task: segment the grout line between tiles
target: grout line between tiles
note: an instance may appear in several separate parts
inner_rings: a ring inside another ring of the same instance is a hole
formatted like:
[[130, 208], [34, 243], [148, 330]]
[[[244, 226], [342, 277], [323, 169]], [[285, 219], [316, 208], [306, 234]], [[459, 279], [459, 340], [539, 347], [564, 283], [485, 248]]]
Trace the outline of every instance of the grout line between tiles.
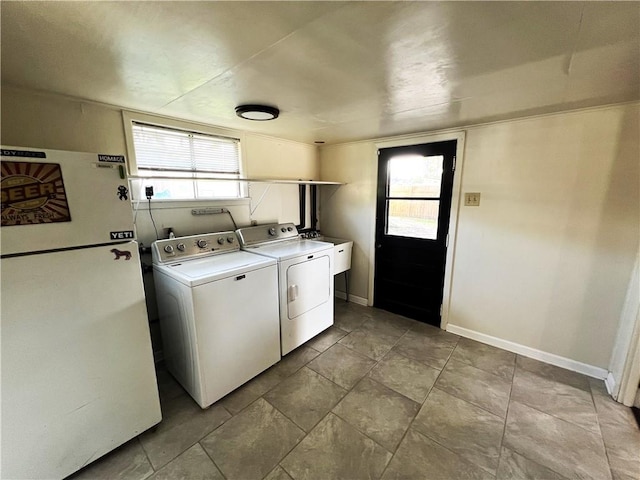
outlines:
[[[352, 390], [355, 385], [355, 384], [353, 386], [349, 387], [348, 388], [341, 385], [340, 385], [333, 380], [322, 374], [322, 373], [315, 370], [311, 367], [307, 367], [315, 373], [321, 376], [335, 385], [347, 391], [347, 394]], [[356, 383], [357, 384], [360, 380], [360, 378]]]
[[434, 384], [432, 388], [429, 393], [434, 389], [453, 397], [472, 406], [484, 411], [484, 412], [505, 422], [506, 422], [506, 414], [502, 417], [493, 412], [489, 411], [489, 410], [466, 399], [461, 398], [458, 396], [440, 388]]
[[220, 405], [223, 409], [224, 410], [230, 415], [230, 418], [224, 421], [223, 424], [234, 416], [232, 412], [230, 412], [226, 407], [225, 409], [224, 405], [220, 404]]
[[[267, 477], [273, 470], [279, 466], [282, 461], [287, 458], [288, 455], [302, 442], [307, 438], [308, 434], [307, 432], [290, 419], [289, 420], [301, 430], [304, 434], [301, 439], [292, 446], [278, 461], [272, 470], [267, 473], [263, 478], [263, 479]], [[273, 406], [277, 411], [281, 413], [288, 419], [283, 413], [274, 406]], [[295, 478], [294, 477], [287, 472], [291, 478]], [[283, 468], [285, 467], [280, 467]]]
[[[473, 367], [479, 367], [453, 357], [457, 347], [459, 346], [461, 337], [457, 338], [442, 368], [440, 369], [416, 359], [403, 354], [395, 349], [401, 341], [411, 333], [433, 337], [433, 335], [427, 335], [412, 329], [421, 324], [411, 321], [416, 324], [406, 330], [398, 337], [390, 348], [377, 360], [370, 357], [346, 345], [338, 342], [355, 331], [367, 331], [362, 327], [369, 322], [385, 321], [380, 318], [373, 318], [363, 313], [347, 311], [351, 314], [365, 319], [357, 327], [350, 331], [345, 331], [345, 336], [338, 339], [322, 352], [309, 345], [305, 344], [307, 348], [317, 352], [316, 356], [280, 379], [272, 386], [234, 415], [227, 407], [221, 404], [222, 411], [230, 415], [218, 425], [193, 444], [185, 448], [170, 460], [155, 468], [143, 443], [138, 435], [137, 440], [152, 470], [147, 479], [153, 476], [157, 472], [174, 461], [195, 445], [199, 444], [207, 456], [225, 479], [226, 477], [215, 461], [200, 442], [224, 425], [230, 420], [239, 415], [258, 400], [262, 398], [277, 411], [299, 428], [303, 433], [302, 439], [283, 455], [274, 468], [266, 476], [270, 475], [273, 471], [279, 467], [291, 477], [296, 478], [282, 466], [281, 462], [316, 429], [319, 424], [327, 419], [328, 415], [333, 415], [379, 446], [384, 452], [389, 452], [391, 456], [381, 472], [381, 478], [385, 474], [411, 429], [416, 434], [428, 439], [448, 451], [463, 461], [488, 472], [486, 468], [464, 457], [425, 433], [414, 428], [415, 421], [434, 389], [443, 390], [437, 387], [437, 383], [452, 359]], [[418, 404], [419, 408], [393, 450], [391, 451], [333, 411], [364, 379], [364, 377]], [[268, 401], [265, 396], [280, 386], [286, 381], [306, 367], [344, 391], [344, 395], [333, 405], [323, 417], [310, 428], [308, 432], [294, 421], [282, 411]], [[372, 371], [388, 358], [391, 352], [402, 357], [425, 366], [431, 369], [439, 370], [432, 385], [428, 389], [423, 400], [417, 402], [383, 383], [371, 377]], [[365, 374], [361, 377], [350, 387], [346, 388], [309, 367], [310, 363], [336, 345], [339, 345], [360, 356], [371, 360], [372, 364]], [[529, 405], [523, 402], [519, 402], [527, 407], [566, 423], [579, 427], [588, 432], [600, 436], [599, 442], [604, 450], [610, 473], [613, 475], [613, 469], [609, 452], [602, 433], [602, 426], [601, 417], [596, 404], [594, 388], [589, 383], [589, 393], [596, 417], [597, 431], [589, 430], [577, 424]], [[517, 355], [512, 373], [506, 412], [504, 418], [503, 430], [498, 451], [498, 465], [494, 473], [494, 477], [502, 460], [505, 443], [507, 423], [513, 400], [514, 382], [518, 368], [536, 374], [537, 372], [518, 366]], [[510, 448], [513, 452], [534, 463], [557, 473], [554, 469], [535, 460], [530, 459], [527, 454]], [[494, 416], [500, 416], [476, 404], [445, 391], [449, 395], [483, 410]], [[483, 369], [478, 369], [487, 372], [494, 373]]]
[[454, 455], [459, 458], [464, 462], [469, 464], [491, 475], [495, 478], [497, 477], [497, 467], [496, 472], [492, 472], [486, 467], [479, 465], [479, 464], [464, 457], [460, 454], [454, 451], [449, 447], [441, 443], [436, 439], [431, 436], [416, 429], [412, 429], [415, 433], [431, 441]]
[[[458, 394], [445, 390], [434, 383], [433, 389], [435, 388], [442, 392], [443, 392], [456, 398], [472, 405], [492, 415], [500, 418], [506, 421], [506, 417], [508, 409], [508, 402], [510, 401], [512, 386], [510, 383], [509, 390], [509, 395], [507, 401], [507, 408], [504, 413], [504, 417], [502, 414], [498, 414], [490, 410], [486, 407], [477, 403], [474, 401], [460, 397]], [[445, 368], [442, 369], [443, 373]], [[501, 380], [505, 380], [502, 377]], [[476, 368], [472, 366], [468, 365], [474, 368]], [[438, 378], [441, 376], [439, 374]]]
[[[390, 459], [382, 473], [381, 478], [384, 474], [393, 460], [400, 446], [404, 441], [408, 433], [413, 426], [417, 417], [424, 406], [431, 393], [435, 387], [435, 385], [442, 374], [451, 355], [455, 349], [454, 347], [443, 367], [439, 372], [431, 387], [429, 389], [425, 398], [421, 404], [420, 408], [410, 423], [408, 427], [405, 431], [396, 448], [396, 450], [393, 454], [392, 458]], [[447, 450], [451, 451], [454, 454], [460, 456], [457, 453], [452, 451], [447, 448]], [[405, 358], [412, 360], [411, 358], [405, 356]], [[409, 330], [404, 334], [406, 335], [411, 330]], [[415, 431], [419, 434], [421, 433], [418, 430]], [[441, 444], [433, 440], [433, 441], [439, 445]], [[440, 445], [444, 448], [446, 448], [442, 445]], [[423, 433], [422, 435], [426, 437]], [[457, 341], [456, 344], [457, 347]], [[459, 342], [459, 337], [458, 340]], [[418, 362], [421, 363], [423, 362]]]
[[[491, 370], [487, 368], [483, 368], [464, 357], [460, 358], [453, 358], [453, 355], [457, 349], [460, 345], [460, 340], [459, 340], [452, 354], [451, 360], [467, 365], [482, 371], [493, 375], [499, 377], [504, 380], [510, 380], [503, 375], [498, 374]], [[511, 373], [511, 382], [513, 382], [514, 374], [516, 367], [516, 354], [513, 354], [513, 369]], [[507, 352], [496, 347], [491, 347], [492, 349], [496, 349], [502, 352]], [[476, 355], [475, 351], [470, 353], [473, 355]], [[474, 340], [473, 341], [477, 343], [481, 343]]]
[[[566, 476], [556, 471], [555, 469], [536, 460], [531, 459], [526, 452], [519, 451], [512, 447], [504, 447], [504, 436], [506, 433], [506, 421], [505, 423], [505, 431], [503, 434], [503, 438], [501, 443], [499, 460], [501, 460], [502, 460], [502, 453], [503, 449], [508, 449], [521, 456], [527, 460], [531, 462], [541, 466], [551, 471], [552, 471], [558, 475], [563, 478], [567, 478]], [[501, 462], [499, 461], [498, 468]]]
[[[296, 480], [292, 473], [291, 473], [280, 463], [278, 463], [278, 465], [288, 476], [294, 480]], [[275, 468], [274, 469], [275, 471]]]
[[[144, 446], [141, 440], [140, 441], [141, 432], [136, 438], [148, 462], [152, 469], [153, 473], [150, 475], [145, 478], [147, 478], [157, 471], [154, 467]], [[157, 426], [155, 426], [151, 428], [157, 428]]]
[[310, 432], [319, 423], [325, 418], [323, 417], [310, 428], [309, 433], [300, 425], [296, 421], [291, 418], [283, 411], [275, 405], [271, 403], [268, 399], [264, 398], [262, 399], [286, 418], [302, 431], [304, 435], [302, 439], [296, 445], [300, 443]]
[[319, 372], [315, 371], [312, 367], [307, 367], [326, 378], [342, 388], [350, 391], [361, 379], [368, 375], [368, 374], [380, 361], [373, 359], [362, 353], [352, 349], [345, 345], [336, 343], [328, 349], [321, 353], [324, 354], [329, 350], [337, 345], [348, 350], [361, 357], [367, 360], [375, 362], [360, 379], [358, 379], [354, 385], [348, 388], [338, 384], [330, 379], [326, 377]]
[[[364, 375], [355, 383], [351, 387], [347, 388], [343, 386], [338, 384], [334, 381], [328, 378], [321, 373], [316, 371], [312, 368], [307, 366], [313, 359], [308, 362], [305, 366], [311, 370], [315, 373], [326, 379], [335, 385], [341, 388], [346, 391], [345, 395], [328, 411], [326, 415], [313, 426], [308, 433], [305, 431], [305, 437], [302, 438], [298, 444], [302, 442], [322, 421], [326, 419], [328, 415], [332, 414], [360, 433], [365, 437], [373, 442], [384, 450], [390, 453], [391, 457], [385, 466], [385, 470], [391, 461], [397, 449], [401, 442], [400, 441], [393, 452], [388, 450], [387, 448], [381, 445], [375, 440], [366, 433], [362, 431], [357, 427], [353, 425], [345, 419], [332, 410], [343, 401], [364, 378], [369, 378], [370, 380], [376, 382], [369, 375], [372, 370], [381, 362], [402, 337], [407, 333], [405, 332], [399, 337], [389, 351], [385, 353], [383, 357], [378, 360], [373, 359], [357, 351], [350, 348], [346, 345], [340, 344], [338, 343], [340, 339], [333, 344], [323, 352], [320, 354], [324, 353], [334, 346], [339, 344], [341, 346], [348, 349], [353, 352], [357, 354], [374, 362]], [[375, 320], [371, 318], [370, 317], [352, 331], [347, 333], [344, 338], [350, 334], [354, 331], [358, 330], [363, 324], [370, 320]], [[416, 403], [414, 400], [408, 399]], [[403, 395], [398, 392], [395, 393]], [[293, 475], [289, 475], [293, 478]], [[392, 388], [391, 390], [395, 392]], [[288, 475], [290, 473], [287, 471]], [[278, 408], [274, 406], [274, 408]], [[286, 456], [282, 458], [286, 458]], [[283, 469], [285, 468], [281, 466]]]
[[[377, 441], [372, 438], [366, 433], [360, 430], [360, 429], [349, 422], [344, 418], [332, 410], [326, 415], [331, 414], [335, 416], [355, 430], [373, 442], [380, 447], [385, 451], [391, 454], [392, 456], [389, 460], [389, 463], [395, 453], [391, 451], [387, 448], [383, 446]], [[396, 449], [397, 451], [397, 446]]]
[[575, 427], [579, 428], [585, 432], [590, 434], [602, 437], [601, 433], [586, 428], [569, 420], [560, 417], [551, 413], [544, 411], [540, 409], [518, 400], [513, 400], [514, 403], [518, 403], [545, 415], [549, 416]]
[[[292, 478], [296, 478], [280, 464], [299, 444], [303, 442], [314, 429], [331, 414], [336, 414], [331, 410], [338, 404], [349, 394], [361, 379], [348, 389], [343, 386], [338, 384], [321, 373], [316, 371], [312, 368], [308, 366], [311, 362], [326, 352], [331, 348], [338, 344], [339, 339], [323, 351], [319, 352], [318, 351], [319, 355], [310, 360], [299, 368], [295, 373], [305, 367], [321, 377], [325, 379], [346, 392], [336, 404], [330, 408], [328, 412], [317, 422], [312, 426], [308, 432], [283, 412], [279, 408], [272, 404], [265, 398], [262, 397], [270, 392], [266, 392], [259, 398], [262, 398], [285, 417], [289, 420], [301, 430], [304, 434], [300, 441], [295, 444], [279, 461], [275, 468], [279, 466]], [[335, 415], [343, 421], [344, 421], [350, 426], [358, 431], [358, 429], [345, 420], [340, 417]], [[380, 445], [379, 444], [365, 434], [365, 436], [376, 443], [376, 445]], [[355, 352], [364, 357], [369, 358], [359, 352]], [[375, 361], [375, 362], [372, 368], [379, 362]], [[385, 451], [389, 451], [388, 450], [381, 446]], [[347, 336], [352, 332], [347, 332]], [[364, 375], [366, 376], [370, 370]], [[289, 379], [293, 374], [288, 377]], [[360, 327], [356, 327], [355, 330]], [[341, 345], [346, 348], [348, 347]]]
[[217, 469], [223, 477], [224, 480], [228, 479], [222, 470], [211, 456], [205, 447], [199, 442], [198, 443], [207, 456], [212, 462]]
[[[375, 368], [380, 364], [393, 349], [398, 343], [402, 337], [403, 338], [410, 330], [411, 329], [407, 329], [396, 341], [389, 351], [379, 360], [374, 360], [375, 364], [369, 369], [365, 375], [361, 378], [348, 390], [346, 395], [340, 401], [336, 406], [361, 382], [364, 378], [367, 378], [397, 393], [401, 395], [402, 395], [400, 392], [396, 392], [395, 390], [390, 388], [385, 385], [378, 382], [370, 376], [370, 374], [373, 370]], [[406, 430], [393, 453], [391, 451], [392, 457], [387, 464], [387, 466], [385, 466], [385, 470], [388, 465], [391, 461], [397, 450], [403, 439], [406, 434]], [[332, 408], [331, 412], [339, 418], [340, 418], [347, 423], [352, 426], [351, 423], [348, 422], [344, 419], [335, 413]], [[366, 433], [362, 432], [367, 438], [369, 438], [377, 444], [379, 445], [379, 443], [369, 437]], [[419, 412], [419, 408], [418, 411], [410, 423], [410, 426], [413, 422], [413, 421]], [[408, 399], [412, 401], [413, 401], [421, 406], [423, 405], [411, 399]], [[384, 447], [380, 446], [383, 448], [388, 451], [390, 451]], [[356, 430], [360, 431], [357, 427], [353, 427], [357, 429]], [[409, 398], [407, 397], [403, 395], [405, 398]], [[361, 352], [357, 352], [355, 353], [359, 353]], [[349, 347], [344, 346], [347, 348]], [[425, 399], [426, 401], [426, 396]], [[407, 430], [408, 432], [408, 427]], [[383, 472], [384, 474], [384, 469]]]
[[509, 411], [511, 404], [511, 399], [513, 391], [513, 384], [515, 377], [517, 366], [518, 365], [514, 365], [514, 368], [511, 377], [508, 402], [507, 403], [507, 408], [504, 419], [503, 432], [501, 438], [499, 449], [499, 454], [498, 465], [497, 469], [499, 469], [503, 451], [506, 432], [508, 420]]
[[[422, 403], [416, 401], [388, 386], [375, 379], [368, 375], [367, 375], [361, 379], [358, 383], [359, 384], [360, 382], [366, 378], [371, 381], [395, 393], [416, 404], [420, 406], [421, 408], [422, 404]], [[419, 408], [418, 411], [420, 410]], [[417, 416], [417, 411], [416, 414]]]
[[[240, 414], [254, 403], [261, 398], [262, 398], [262, 394], [261, 396], [259, 396], [253, 400], [241, 409], [236, 413], [235, 414], [233, 413], [229, 410], [227, 410], [232, 416], [231, 418], [226, 421], [233, 419]], [[223, 422], [226, 423], [226, 422], [227, 421]], [[264, 392], [267, 393], [269, 392]]]
[[613, 467], [612, 468], [611, 458], [609, 454], [609, 450], [607, 447], [602, 430], [602, 426], [600, 421], [600, 417], [594, 395], [594, 393], [590, 382], [589, 385], [589, 390], [596, 415], [596, 419], [601, 441], [604, 448], [605, 456], [606, 456], [612, 478], [614, 478]]
[[[365, 432], [361, 431], [357, 426], [353, 425], [347, 420], [343, 418], [336, 412], [333, 409], [339, 405], [356, 387], [359, 384], [366, 378], [371, 381], [380, 385], [387, 389], [388, 389], [397, 394], [400, 395], [414, 403], [421, 405], [420, 403], [407, 397], [399, 392], [377, 381], [366, 374], [366, 375], [359, 380], [335, 406], [331, 409], [329, 413], [332, 413], [339, 418], [379, 445], [387, 451], [394, 455], [403, 438], [404, 438], [404, 433], [393, 452], [382, 445], [371, 437]], [[419, 412], [420, 408], [418, 410], [411, 420], [410, 425], [414, 422], [413, 421]]]
[[[378, 359], [373, 358], [368, 355], [364, 354], [364, 353], [357, 350], [351, 346], [347, 344], [340, 343], [338, 342], [340, 345], [354, 352], [364, 356], [369, 359], [375, 361], [376, 363], [380, 361], [385, 355], [386, 356], [387, 351], [384, 356]], [[397, 342], [393, 344], [393, 345], [389, 350], [389, 351], [395, 346]], [[349, 334], [350, 335], [355, 332], [355, 330]], [[345, 338], [349, 335], [346, 336], [342, 338]]]
[[[572, 426], [580, 428], [586, 432], [599, 437], [602, 441], [608, 466], [613, 478], [613, 475], [610, 461], [604, 441], [602, 435], [598, 435], [597, 433], [583, 428], [576, 424], [572, 422], [558, 417], [521, 402], [514, 400], [513, 403], [517, 403], [531, 409], [565, 423]], [[562, 477], [566, 478], [566, 476], [558, 472], [552, 468], [528, 457], [526, 453], [512, 449], [511, 447], [507, 447], [529, 460], [557, 473]], [[510, 405], [512, 403], [510, 400]]]

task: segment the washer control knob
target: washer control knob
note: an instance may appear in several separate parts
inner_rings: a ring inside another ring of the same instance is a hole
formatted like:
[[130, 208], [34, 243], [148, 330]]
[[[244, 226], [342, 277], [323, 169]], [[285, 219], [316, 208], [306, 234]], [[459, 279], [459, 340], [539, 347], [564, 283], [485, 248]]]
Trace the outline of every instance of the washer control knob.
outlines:
[[225, 241], [226, 240], [222, 237], [220, 237], [217, 239], [217, 243], [220, 245], [223, 245]]
[[230, 244], [234, 242], [234, 237], [230, 236], [228, 237], [226, 238], [228, 239], [226, 239], [229, 244], [230, 242]]
[[292, 227], [287, 227], [287, 229], [290, 233], [293, 229]]
[[196, 243], [199, 248], [205, 248], [207, 246], [208, 242], [206, 240], [202, 239], [200, 241], [199, 239]]
[[165, 252], [170, 254], [174, 252], [174, 249], [172, 245], [166, 245], [164, 248], [164, 250]]
[[282, 233], [285, 233], [287, 231], [285, 227], [282, 227], [281, 230]]
[[275, 236], [276, 234], [276, 229], [272, 227], [268, 230], [268, 234], [271, 236]]
[[183, 243], [178, 243], [176, 246], [179, 251], [184, 252], [186, 248], [185, 244]]

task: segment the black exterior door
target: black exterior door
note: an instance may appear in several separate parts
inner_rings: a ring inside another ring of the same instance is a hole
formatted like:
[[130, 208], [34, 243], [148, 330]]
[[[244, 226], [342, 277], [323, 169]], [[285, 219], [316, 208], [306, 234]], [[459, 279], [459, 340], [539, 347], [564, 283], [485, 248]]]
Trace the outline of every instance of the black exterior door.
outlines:
[[440, 327], [448, 230], [455, 163], [456, 140], [383, 149], [379, 150], [374, 291], [374, 306]]

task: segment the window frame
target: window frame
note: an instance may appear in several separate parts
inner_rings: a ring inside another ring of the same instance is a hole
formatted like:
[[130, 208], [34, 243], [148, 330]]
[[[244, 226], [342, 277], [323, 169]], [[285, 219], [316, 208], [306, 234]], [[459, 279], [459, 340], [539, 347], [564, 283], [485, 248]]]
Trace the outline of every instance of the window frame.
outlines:
[[[247, 182], [243, 181], [245, 177], [246, 165], [243, 147], [244, 133], [240, 131], [207, 125], [199, 123], [141, 113], [126, 111], [122, 111], [126, 147], [128, 172], [130, 176], [137, 176], [139, 173], [136, 159], [133, 135], [133, 123], [141, 123], [159, 127], [220, 137], [231, 138], [238, 141], [239, 163], [239, 180], [226, 180], [239, 182], [239, 197], [232, 197], [189, 198], [171, 199], [154, 199], [155, 202], [203, 202], [222, 201], [226, 203], [240, 201], [245, 201], [249, 198], [249, 194]], [[139, 201], [137, 189], [132, 187], [132, 198]], [[187, 180], [175, 180], [179, 182], [195, 182], [203, 179], [191, 178]], [[157, 177], [150, 176], [149, 178], [157, 178], [162, 180], [162, 176], [158, 175]], [[140, 180], [131, 179], [132, 183]]]
[[[384, 236], [409, 238], [421, 241], [437, 242], [439, 240], [438, 233], [439, 227], [440, 207], [442, 199], [442, 190], [444, 179], [444, 169], [441, 168], [439, 188], [439, 194], [437, 197], [433, 196], [409, 196], [391, 195], [391, 162], [393, 159], [392, 157], [387, 164], [385, 195], [385, 213]], [[391, 203], [394, 200], [400, 201], [431, 202], [438, 202], [438, 213], [435, 220], [436, 224], [435, 238], [423, 237], [419, 237], [389, 232]], [[444, 156], [440, 155], [435, 155], [432, 157], [442, 157], [441, 163], [444, 165]]]

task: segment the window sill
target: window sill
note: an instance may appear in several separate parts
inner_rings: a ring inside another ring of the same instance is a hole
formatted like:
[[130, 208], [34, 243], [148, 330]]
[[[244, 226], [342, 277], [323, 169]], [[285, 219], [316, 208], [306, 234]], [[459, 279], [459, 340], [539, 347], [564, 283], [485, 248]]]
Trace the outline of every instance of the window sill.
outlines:
[[[209, 207], [229, 206], [250, 205], [251, 198], [245, 197], [243, 198], [235, 198], [197, 199], [152, 199], [151, 204], [151, 208], [156, 210], [163, 209], [178, 209], [194, 207], [196, 208]], [[136, 199], [133, 200], [134, 209], [139, 209], [144, 204], [148, 204], [147, 198], [138, 200]]]
[[200, 181], [214, 181], [237, 182], [260, 183], [285, 184], [298, 184], [321, 185], [345, 185], [341, 182], [323, 181], [318, 180], [288, 179], [245, 178], [231, 179], [227, 177], [195, 177], [173, 177], [169, 176], [155, 177], [131, 175], [127, 178], [131, 180], [148, 180], [152, 179], [165, 180]]

